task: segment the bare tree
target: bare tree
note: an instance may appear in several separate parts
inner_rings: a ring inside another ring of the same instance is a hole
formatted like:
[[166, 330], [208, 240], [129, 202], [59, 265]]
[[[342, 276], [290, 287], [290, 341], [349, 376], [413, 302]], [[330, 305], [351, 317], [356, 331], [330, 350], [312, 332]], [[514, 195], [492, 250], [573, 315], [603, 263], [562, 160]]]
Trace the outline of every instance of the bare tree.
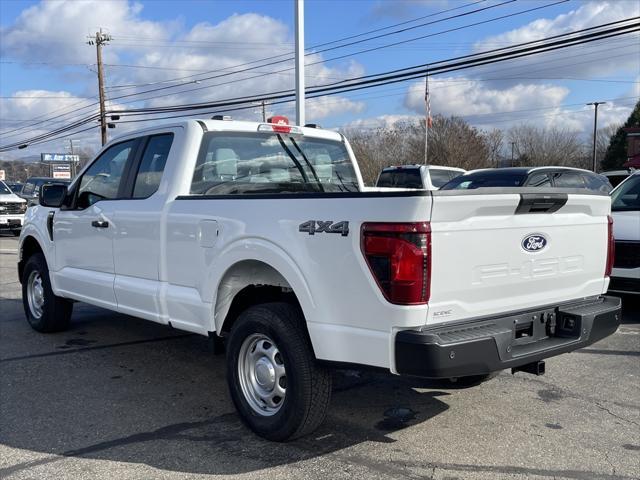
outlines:
[[515, 165], [530, 166], [539, 166], [552, 165], [580, 167], [584, 168], [586, 159], [584, 144], [580, 139], [580, 133], [555, 127], [543, 128], [523, 124], [511, 128], [508, 133], [508, 140], [514, 144]]

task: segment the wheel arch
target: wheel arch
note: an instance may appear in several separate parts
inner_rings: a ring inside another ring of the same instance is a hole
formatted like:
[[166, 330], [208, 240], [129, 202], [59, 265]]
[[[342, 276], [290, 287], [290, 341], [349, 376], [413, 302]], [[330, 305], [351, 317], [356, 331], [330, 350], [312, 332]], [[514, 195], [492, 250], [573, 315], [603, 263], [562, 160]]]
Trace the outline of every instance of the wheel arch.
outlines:
[[18, 270], [19, 280], [22, 284], [22, 278], [25, 264], [30, 257], [37, 253], [42, 253], [46, 258], [46, 254], [42, 246], [38, 240], [32, 235], [27, 235], [21, 242], [19, 249], [19, 253]]
[[245, 259], [235, 263], [226, 270], [219, 283], [216, 292], [213, 313], [215, 331], [221, 336], [228, 334], [238, 316], [249, 307], [262, 303], [282, 301], [296, 305], [304, 313], [304, 309], [295, 289], [285, 276], [276, 268], [262, 260], [252, 259]]

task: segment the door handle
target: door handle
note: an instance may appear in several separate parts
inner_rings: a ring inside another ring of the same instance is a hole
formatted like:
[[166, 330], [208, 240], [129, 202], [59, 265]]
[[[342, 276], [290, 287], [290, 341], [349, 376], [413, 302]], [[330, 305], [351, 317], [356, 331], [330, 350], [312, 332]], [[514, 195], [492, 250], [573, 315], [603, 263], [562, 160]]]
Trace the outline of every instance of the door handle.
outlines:
[[109, 222], [105, 220], [95, 220], [91, 222], [91, 225], [96, 228], [108, 228], [109, 224]]

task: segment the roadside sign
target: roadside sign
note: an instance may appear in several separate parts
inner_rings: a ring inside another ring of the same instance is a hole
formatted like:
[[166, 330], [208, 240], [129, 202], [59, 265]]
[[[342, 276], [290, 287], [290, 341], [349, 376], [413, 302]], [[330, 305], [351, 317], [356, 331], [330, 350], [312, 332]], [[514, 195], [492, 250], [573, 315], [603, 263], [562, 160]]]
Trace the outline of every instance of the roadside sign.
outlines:
[[79, 155], [75, 155], [62, 153], [41, 153], [41, 161], [44, 162], [74, 162], [79, 163]]
[[4, 169], [0, 169], [0, 180], [4, 181], [5, 179], [5, 171]]
[[59, 164], [55, 163], [51, 165], [52, 169], [52, 177], [56, 179], [71, 179], [71, 171], [69, 163], [63, 163]]

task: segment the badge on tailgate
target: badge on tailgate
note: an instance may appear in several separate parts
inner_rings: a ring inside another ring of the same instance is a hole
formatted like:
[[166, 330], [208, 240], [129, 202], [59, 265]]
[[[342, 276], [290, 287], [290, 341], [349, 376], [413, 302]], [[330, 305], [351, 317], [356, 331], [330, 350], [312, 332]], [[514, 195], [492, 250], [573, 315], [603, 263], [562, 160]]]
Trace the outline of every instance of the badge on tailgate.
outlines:
[[547, 240], [545, 236], [541, 234], [535, 233], [537, 234], [530, 234], [525, 237], [524, 238], [521, 243], [523, 249], [528, 252], [538, 252], [544, 249], [547, 244]]

